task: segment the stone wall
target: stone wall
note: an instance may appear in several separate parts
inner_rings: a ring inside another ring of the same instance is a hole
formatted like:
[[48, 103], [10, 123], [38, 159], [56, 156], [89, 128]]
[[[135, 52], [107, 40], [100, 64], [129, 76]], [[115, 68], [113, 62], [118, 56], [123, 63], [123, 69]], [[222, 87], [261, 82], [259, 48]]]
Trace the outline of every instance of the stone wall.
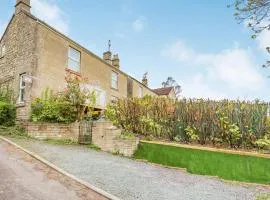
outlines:
[[99, 122], [95, 122], [92, 129], [92, 143], [96, 145], [102, 149], [104, 151], [121, 154], [125, 156], [132, 156], [136, 150], [139, 143], [139, 139], [138, 138], [130, 139], [124, 139], [120, 137], [121, 133], [121, 130], [113, 126], [111, 122], [105, 121], [101, 121]]
[[[139, 142], [139, 138], [129, 139], [124, 139], [120, 137], [122, 131], [113, 126], [111, 122], [105, 121], [94, 122], [92, 129], [92, 143], [100, 148], [104, 151], [120, 154], [126, 156], [132, 156], [137, 149]], [[39, 139], [69, 139], [74, 141], [78, 141], [79, 135], [80, 127], [79, 123], [66, 124], [50, 123], [36, 123], [28, 122], [23, 124], [29, 136]]]
[[25, 128], [29, 136], [40, 139], [69, 139], [74, 141], [78, 141], [79, 131], [79, 123], [66, 124], [50, 123], [34, 123], [28, 122], [30, 123], [25, 123]]
[[20, 12], [13, 16], [4, 34], [0, 41], [0, 47], [5, 45], [6, 52], [4, 56], [0, 57], [0, 86], [3, 85], [7, 86], [14, 91], [14, 99], [17, 104], [17, 118], [21, 120], [27, 120], [29, 117], [29, 112], [31, 96], [31, 84], [26, 84], [25, 103], [19, 104], [18, 100], [19, 94], [19, 82], [20, 74], [24, 73], [28, 75], [33, 75], [36, 68], [36, 57], [35, 53], [36, 45], [36, 37], [37, 27], [35, 21], [33, 19], [23, 12]]

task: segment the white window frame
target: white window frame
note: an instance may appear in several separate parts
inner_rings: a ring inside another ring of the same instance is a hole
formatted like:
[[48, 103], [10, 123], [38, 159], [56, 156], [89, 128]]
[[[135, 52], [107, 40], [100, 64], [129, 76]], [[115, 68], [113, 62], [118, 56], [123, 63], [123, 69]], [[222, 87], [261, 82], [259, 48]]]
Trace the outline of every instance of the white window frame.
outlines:
[[25, 103], [25, 94], [26, 84], [24, 80], [25, 73], [21, 74], [20, 73], [20, 77], [19, 92], [19, 103]]
[[[117, 91], [118, 87], [118, 73], [114, 71], [112, 71], [111, 78], [111, 88], [116, 89]], [[116, 76], [116, 80], [115, 78]]]
[[143, 87], [141, 86], [139, 86], [138, 91], [138, 97], [141, 98], [143, 97]]
[[[68, 65], [68, 69], [69, 69], [76, 72], [80, 72], [81, 64], [81, 52], [70, 46], [69, 45], [68, 52], [68, 62], [67, 66]], [[73, 68], [73, 65], [72, 68], [69, 64], [70, 64], [70, 60], [76, 63], [78, 68], [76, 69]], [[74, 57], [73, 58], [70, 52], [73, 51], [78, 54], [79, 58], [78, 59]]]

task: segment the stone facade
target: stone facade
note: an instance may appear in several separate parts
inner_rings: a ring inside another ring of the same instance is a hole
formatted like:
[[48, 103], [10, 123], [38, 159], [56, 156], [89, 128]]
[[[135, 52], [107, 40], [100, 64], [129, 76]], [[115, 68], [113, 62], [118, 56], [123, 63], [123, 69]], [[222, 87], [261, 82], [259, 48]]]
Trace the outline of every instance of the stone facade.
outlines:
[[[15, 100], [18, 101], [19, 93], [19, 81], [20, 74], [24, 73], [31, 78], [31, 83], [26, 83], [25, 95], [25, 99], [24, 103], [17, 102], [17, 118], [21, 120], [27, 120], [30, 116], [30, 105], [32, 100], [40, 95], [47, 87], [56, 91], [61, 91], [65, 86], [65, 77], [68, 72], [87, 79], [91, 82], [97, 82], [102, 90], [106, 92], [106, 102], [109, 103], [113, 99], [118, 98], [120, 99], [128, 96], [128, 79], [132, 81], [133, 97], [137, 97], [141, 87], [143, 95], [156, 95], [152, 90], [145, 86], [140, 82], [125, 73], [119, 69], [119, 59], [113, 63], [104, 60], [69, 38], [44, 22], [31, 15], [30, 8], [30, 0], [18, 0], [16, 3], [16, 10], [9, 24], [0, 41], [0, 47], [5, 46], [6, 50], [6, 54], [0, 58], [0, 86], [9, 85], [14, 91]], [[80, 52], [81, 57], [80, 64], [80, 71], [77, 73], [68, 70], [68, 50], [70, 46]], [[111, 88], [112, 73], [114, 72], [118, 73], [118, 89]], [[97, 105], [98, 108], [104, 109], [105, 107], [100, 107]]]
[[23, 104], [19, 104], [18, 100], [19, 90], [19, 80], [20, 74], [24, 73], [32, 76], [35, 72], [37, 64], [36, 53], [36, 49], [37, 25], [34, 20], [24, 13], [21, 12], [13, 16], [0, 42], [0, 47], [5, 46], [5, 54], [0, 57], [0, 85], [4, 85], [10, 88], [14, 91], [14, 100], [16, 101], [18, 109], [17, 110], [17, 117], [21, 119], [28, 119], [29, 115], [29, 111], [31, 95], [31, 89], [32, 85], [28, 84], [26, 86], [26, 100]]

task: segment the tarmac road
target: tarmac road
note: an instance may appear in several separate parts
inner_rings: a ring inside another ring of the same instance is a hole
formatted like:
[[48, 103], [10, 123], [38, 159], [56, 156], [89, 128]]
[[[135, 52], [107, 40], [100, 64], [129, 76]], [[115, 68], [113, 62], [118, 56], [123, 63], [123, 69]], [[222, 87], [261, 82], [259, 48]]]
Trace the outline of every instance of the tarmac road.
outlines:
[[61, 174], [44, 164], [33, 158], [24, 152], [9, 144], [8, 144], [0, 139], [0, 200], [66, 200], [101, 199], [105, 199], [98, 194], [75, 181]]

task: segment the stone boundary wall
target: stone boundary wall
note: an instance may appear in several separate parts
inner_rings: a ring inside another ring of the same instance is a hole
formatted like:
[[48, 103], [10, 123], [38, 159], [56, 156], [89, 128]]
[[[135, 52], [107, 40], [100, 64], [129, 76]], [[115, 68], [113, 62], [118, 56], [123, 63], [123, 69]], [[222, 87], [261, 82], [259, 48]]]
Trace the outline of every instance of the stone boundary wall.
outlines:
[[[121, 130], [113, 126], [111, 122], [107, 121], [98, 121], [93, 123], [92, 132], [92, 144], [98, 146], [103, 151], [119, 154], [126, 156], [132, 156], [137, 149], [139, 142], [139, 138], [128, 139], [124, 139], [120, 137], [121, 133]], [[22, 124], [25, 128], [29, 136], [39, 139], [69, 139], [74, 141], [78, 141], [80, 128], [80, 124], [75, 122], [71, 124], [46, 123], [38, 123], [28, 122]]]
[[39, 139], [69, 139], [74, 141], [78, 141], [79, 131], [79, 123], [66, 124], [52, 123], [35, 123], [29, 122], [24, 124], [24, 126], [29, 136]]
[[119, 154], [130, 157], [134, 154], [137, 149], [139, 143], [139, 139], [138, 138], [130, 139], [124, 139], [120, 137], [121, 133], [121, 130], [112, 125], [112, 123], [108, 121], [99, 121], [94, 123], [92, 130], [92, 143], [96, 145], [101, 148], [101, 150], [114, 153]]

